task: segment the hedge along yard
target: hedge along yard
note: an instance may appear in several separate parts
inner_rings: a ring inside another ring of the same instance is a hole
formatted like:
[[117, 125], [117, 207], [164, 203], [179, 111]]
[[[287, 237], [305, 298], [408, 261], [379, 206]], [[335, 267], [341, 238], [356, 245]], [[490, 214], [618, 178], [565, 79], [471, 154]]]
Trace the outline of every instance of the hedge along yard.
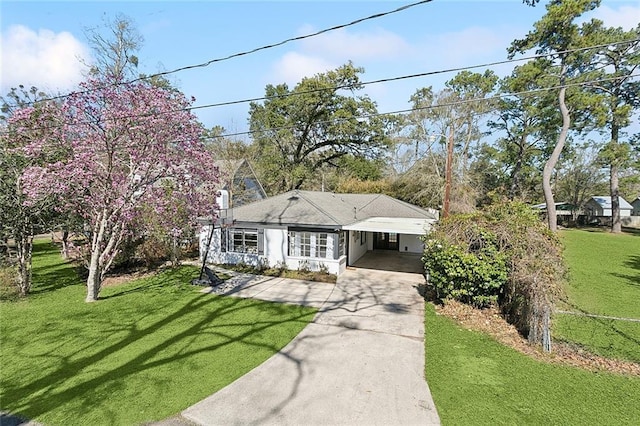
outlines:
[[104, 289], [99, 302], [90, 304], [84, 302], [85, 284], [74, 267], [61, 259], [58, 248], [46, 241], [36, 241], [34, 248], [34, 287], [28, 299], [0, 301], [1, 327], [0, 361], [2, 366], [0, 385], [0, 410], [48, 424], [139, 424], [169, 417], [222, 388], [269, 358], [300, 332], [313, 317], [315, 309], [204, 294], [189, 283], [199, 273], [195, 267], [182, 267], [161, 272], [151, 277]]
[[[597, 317], [563, 314], [557, 314], [555, 318], [554, 338], [576, 343], [595, 353], [608, 357], [630, 360], [640, 364], [640, 232], [619, 234], [598, 231], [566, 230], [560, 234], [565, 247], [565, 257], [570, 269], [569, 283], [567, 287], [567, 301], [559, 306], [561, 310], [603, 316]], [[613, 317], [635, 319], [631, 321], [601, 317]]]
[[[640, 418], [640, 377], [617, 374], [602, 371], [594, 372], [574, 367], [538, 361], [498, 342], [487, 334], [467, 329], [452, 319], [439, 315], [431, 303], [426, 306], [425, 333], [426, 377], [443, 424], [588, 424], [637, 425]], [[613, 235], [607, 232], [572, 230], [560, 233], [566, 248], [565, 254], [570, 270], [570, 281], [567, 288], [568, 302], [561, 308], [576, 310], [580, 309], [605, 315], [639, 318], [640, 282], [640, 234]], [[640, 330], [639, 323], [596, 319], [567, 315], [555, 315], [554, 338], [572, 341], [601, 354], [638, 361]]]

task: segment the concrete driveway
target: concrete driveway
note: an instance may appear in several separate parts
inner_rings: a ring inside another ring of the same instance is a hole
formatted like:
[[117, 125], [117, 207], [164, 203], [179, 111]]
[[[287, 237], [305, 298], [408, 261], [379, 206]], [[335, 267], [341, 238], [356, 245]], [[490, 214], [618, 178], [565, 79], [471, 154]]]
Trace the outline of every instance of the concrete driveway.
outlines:
[[[404, 273], [355, 268], [342, 275], [335, 286], [323, 283], [309, 284], [309, 299], [316, 301], [322, 292], [312, 290], [331, 288], [316, 317], [296, 338], [281, 351], [247, 374], [206, 399], [183, 411], [183, 418], [201, 425], [246, 425], [250, 424], [285, 425], [419, 425], [440, 424], [424, 375], [424, 302], [418, 293], [417, 286], [425, 281], [420, 274]], [[272, 290], [279, 301], [286, 301], [281, 286], [268, 284], [262, 289], [257, 282], [245, 296], [275, 300], [269, 295]], [[244, 297], [237, 291], [235, 296]]]

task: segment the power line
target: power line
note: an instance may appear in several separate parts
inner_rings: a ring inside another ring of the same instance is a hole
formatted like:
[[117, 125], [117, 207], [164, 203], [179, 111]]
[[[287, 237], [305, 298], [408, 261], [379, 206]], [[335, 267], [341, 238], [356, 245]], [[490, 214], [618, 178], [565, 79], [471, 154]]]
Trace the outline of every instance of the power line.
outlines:
[[[429, 105], [422, 107], [379, 113], [364, 115], [352, 118], [363, 120], [383, 116], [406, 114], [416, 111], [426, 110], [480, 102], [486, 102], [516, 96], [534, 95], [538, 93], [559, 89], [563, 87], [567, 88], [572, 87], [584, 86], [596, 83], [620, 79], [619, 76], [610, 77], [547, 87], [517, 92], [506, 93], [484, 98], [477, 98], [461, 100], [433, 105]], [[250, 131], [231, 133], [215, 136], [209, 139], [214, 139], [228, 137], [254, 134], [255, 133], [265, 133], [270, 131], [274, 131], [295, 129], [295, 126], [284, 126], [280, 127], [274, 127], [256, 131]], [[318, 124], [323, 124], [335, 122], [346, 122], [350, 119], [333, 119], [315, 122]], [[629, 78], [640, 77], [640, 74], [631, 74], [624, 77]], [[185, 140], [175, 140], [174, 142], [187, 141]]]
[[[314, 37], [333, 31], [346, 28], [370, 20], [379, 18], [393, 14], [424, 4], [432, 2], [434, 0], [423, 0], [399, 7], [390, 11], [377, 13], [369, 16], [357, 19], [348, 23], [326, 28], [316, 32], [299, 36], [289, 38], [282, 41], [266, 45], [218, 58], [215, 58], [199, 64], [185, 66], [168, 71], [161, 72], [147, 76], [138, 78], [124, 82], [119, 82], [104, 86], [103, 88], [129, 84], [136, 82], [164, 76], [192, 69], [207, 67], [215, 63], [226, 61], [235, 58], [249, 55], [261, 51], [281, 46], [292, 42]], [[101, 87], [89, 90], [73, 92], [68, 94], [43, 99], [40, 101], [48, 101], [62, 99], [70, 96], [76, 93], [85, 93], [101, 89]]]
[[[382, 83], [422, 77], [441, 74], [480, 68], [487, 68], [493, 66], [542, 58], [549, 56], [548, 54], [539, 54], [515, 59], [503, 60], [468, 66], [426, 72], [386, 78], [358, 83], [359, 86], [365, 86]], [[218, 107], [250, 102], [284, 98], [326, 91], [342, 89], [352, 87], [349, 85], [339, 85], [307, 90], [298, 92], [291, 92], [280, 95], [250, 98], [196, 106], [187, 107], [177, 110], [171, 110], [160, 114], [167, 114], [183, 111], [191, 111], [201, 109]], [[580, 51], [595, 49], [640, 41], [640, 39], [628, 40], [585, 47], [565, 50], [557, 53], [572, 53]], [[121, 119], [129, 118], [146, 117], [158, 113], [143, 113], [141, 114], [133, 114], [118, 117]], [[58, 126], [45, 126], [36, 128], [38, 130], [44, 130]], [[75, 124], [91, 124], [93, 121], [83, 121]], [[92, 89], [85, 92], [89, 92], [98, 89]], [[249, 132], [241, 132], [240, 134], [246, 134]], [[231, 134], [228, 136], [234, 136], [237, 134]]]
[[[620, 76], [585, 81], [536, 89], [532, 89], [524, 91], [501, 94], [485, 98], [478, 98], [468, 99], [415, 108], [399, 110], [389, 112], [364, 115], [355, 118], [364, 119], [373, 118], [381, 116], [391, 115], [406, 114], [417, 111], [441, 108], [479, 102], [483, 102], [516, 96], [532, 95], [543, 92], [559, 89], [563, 87], [569, 88], [570, 87], [584, 86], [595, 83], [620, 79]], [[295, 125], [269, 128], [264, 130], [229, 133], [213, 137], [218, 138], [247, 135], [258, 133], [265, 133], [270, 131], [296, 129]], [[318, 121], [317, 123], [346, 122], [350, 119], [333, 119], [331, 120]], [[640, 77], [640, 74], [631, 74], [624, 77], [627, 78]]]
[[[482, 64], [446, 69], [406, 75], [402, 76], [386, 78], [359, 83], [358, 85], [365, 86], [373, 84], [383, 83], [448, 73], [488, 67], [542, 58], [550, 56], [549, 54], [536, 54], [538, 55], [527, 56], [521, 58], [490, 62]], [[233, 105], [250, 102], [283, 98], [331, 90], [337, 90], [351, 87], [349, 85], [340, 85], [336, 86], [326, 87], [321, 88], [280, 95], [249, 98], [222, 102], [191, 107], [188, 109], [193, 110]], [[640, 41], [640, 39], [629, 40], [586, 47], [581, 48], [569, 49], [555, 53], [556, 54], [572, 53], [576, 52], [629, 43]]]

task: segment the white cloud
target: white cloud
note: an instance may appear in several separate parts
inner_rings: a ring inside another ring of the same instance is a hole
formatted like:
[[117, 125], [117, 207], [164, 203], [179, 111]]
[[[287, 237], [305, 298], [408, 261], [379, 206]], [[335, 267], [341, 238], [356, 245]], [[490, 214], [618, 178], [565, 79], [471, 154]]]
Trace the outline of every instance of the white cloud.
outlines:
[[[367, 32], [349, 32], [344, 29], [340, 29], [301, 41], [297, 50], [288, 52], [278, 59], [272, 68], [272, 73], [267, 77], [270, 82], [285, 82], [291, 86], [295, 85], [304, 77], [310, 77], [316, 74], [337, 68], [349, 61], [353, 61], [355, 66], [361, 66], [364, 61], [387, 61], [404, 55], [408, 56], [411, 50], [410, 46], [399, 36], [389, 31], [382, 29], [377, 29]], [[317, 30], [308, 26], [300, 28], [299, 34], [310, 34]]]
[[268, 80], [273, 84], [278, 84], [285, 82], [291, 87], [295, 86], [303, 77], [310, 77], [316, 74], [337, 68], [340, 65], [315, 56], [310, 56], [295, 52], [288, 52], [279, 60], [274, 64], [272, 74]]
[[86, 60], [91, 57], [88, 48], [68, 32], [55, 33], [49, 30], [41, 29], [37, 32], [22, 25], [15, 25], [10, 27], [0, 35], [1, 59], [2, 64], [1, 77], [2, 94], [7, 92], [9, 88], [22, 84], [28, 87], [35, 86], [42, 90], [65, 91], [71, 89], [82, 80], [82, 72], [84, 65], [80, 62], [80, 58]]
[[[341, 62], [352, 60], [356, 62], [367, 59], [385, 60], [400, 56], [411, 51], [408, 45], [399, 35], [384, 29], [378, 28], [368, 32], [351, 33], [344, 29], [338, 30], [302, 41], [302, 50], [306, 53], [329, 58]], [[313, 32], [313, 29], [305, 28], [302, 32], [306, 34]]]
[[626, 30], [634, 29], [640, 22], [640, 6], [621, 6], [617, 9], [614, 9], [608, 6], [601, 6], [593, 12], [592, 17], [602, 20], [607, 27], [621, 27]]
[[496, 30], [483, 27], [471, 27], [457, 32], [445, 33], [429, 38], [423, 50], [423, 56], [428, 59], [429, 63], [436, 62], [445, 66], [471, 65], [478, 61], [491, 57], [506, 57], [506, 49], [512, 39], [508, 34], [505, 38], [505, 31]]

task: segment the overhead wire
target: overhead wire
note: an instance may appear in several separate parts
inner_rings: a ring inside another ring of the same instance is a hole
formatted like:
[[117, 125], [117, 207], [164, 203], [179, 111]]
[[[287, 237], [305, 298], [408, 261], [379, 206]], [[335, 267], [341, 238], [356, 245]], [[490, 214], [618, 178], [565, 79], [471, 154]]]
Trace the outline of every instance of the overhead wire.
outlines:
[[[539, 93], [559, 89], [565, 87], [565, 88], [581, 86], [607, 81], [618, 80], [620, 76], [611, 77], [572, 83], [522, 91], [499, 94], [490, 97], [466, 99], [450, 102], [435, 104], [388, 112], [363, 115], [355, 118], [366, 119], [381, 116], [389, 116], [402, 114], [406, 114], [417, 111], [449, 107], [466, 104], [489, 101], [517, 96], [533, 95]], [[295, 125], [269, 128], [263, 130], [228, 133], [217, 135], [213, 138], [220, 138], [247, 135], [257, 133], [264, 133], [270, 131], [296, 129]], [[351, 119], [334, 119], [315, 122], [318, 123], [345, 122]], [[640, 73], [624, 76], [628, 78], [640, 77]]]
[[[488, 67], [548, 57], [548, 54], [538, 54], [514, 59], [509, 59], [468, 66], [458, 67], [394, 77], [379, 79], [357, 83], [358, 86], [365, 86], [374, 84], [383, 83], [448, 73]], [[340, 85], [307, 90], [298, 92], [292, 92], [281, 95], [267, 96], [228, 101], [210, 104], [194, 106], [189, 108], [191, 110], [201, 109], [232, 105], [250, 102], [275, 99], [314, 93], [324, 91], [344, 89], [352, 86], [351, 85]], [[640, 39], [622, 41], [566, 50], [557, 52], [557, 54], [572, 53], [588, 50], [640, 41]]]
[[[354, 20], [348, 23], [337, 25], [311, 33], [286, 39], [279, 42], [269, 44], [221, 57], [212, 59], [202, 63], [180, 67], [169, 71], [159, 72], [148, 76], [144, 76], [123, 82], [117, 82], [110, 85], [105, 85], [103, 88], [129, 84], [136, 82], [164, 76], [188, 70], [207, 67], [213, 64], [229, 60], [235, 58], [249, 55], [257, 52], [274, 48], [293, 42], [315, 37], [329, 32], [350, 27], [364, 22], [404, 11], [411, 8], [424, 4], [432, 2], [434, 0], [421, 0], [416, 2], [405, 5], [389, 11], [378, 13]], [[87, 93], [92, 91], [99, 90], [99, 88], [89, 90], [77, 91], [40, 100], [47, 101], [62, 99], [77, 93]]]
[[[411, 74], [402, 76], [392, 77], [368, 81], [358, 83], [357, 86], [363, 86], [429, 76], [480, 68], [485, 68], [493, 66], [538, 59], [549, 56], [548, 54], [537, 54], [520, 58], [497, 61], [474, 65]], [[170, 110], [159, 114], [168, 114], [181, 111], [191, 111], [201, 109], [233, 105], [243, 103], [285, 98], [293, 96], [301, 96], [306, 94], [350, 88], [352, 86], [345, 84], [306, 90], [297, 92], [290, 92], [280, 95], [268, 96], [243, 99], [203, 105], [186, 107], [178, 110]], [[557, 53], [575, 53], [575, 52], [595, 49], [640, 41], [640, 39], [628, 40], [565, 50]], [[150, 116], [158, 113], [152, 112], [147, 113], [133, 114], [120, 116], [119, 119], [125, 119]], [[233, 136], [249, 134], [252, 132], [239, 132], [219, 136]], [[39, 130], [44, 130], [58, 126], [42, 126], [35, 129]], [[86, 121], [73, 124], [90, 124], [95, 121]], [[629, 78], [632, 76], [627, 76], [624, 78]], [[612, 79], [617, 79], [621, 77], [616, 77]], [[608, 81], [606, 79], [598, 81]]]

